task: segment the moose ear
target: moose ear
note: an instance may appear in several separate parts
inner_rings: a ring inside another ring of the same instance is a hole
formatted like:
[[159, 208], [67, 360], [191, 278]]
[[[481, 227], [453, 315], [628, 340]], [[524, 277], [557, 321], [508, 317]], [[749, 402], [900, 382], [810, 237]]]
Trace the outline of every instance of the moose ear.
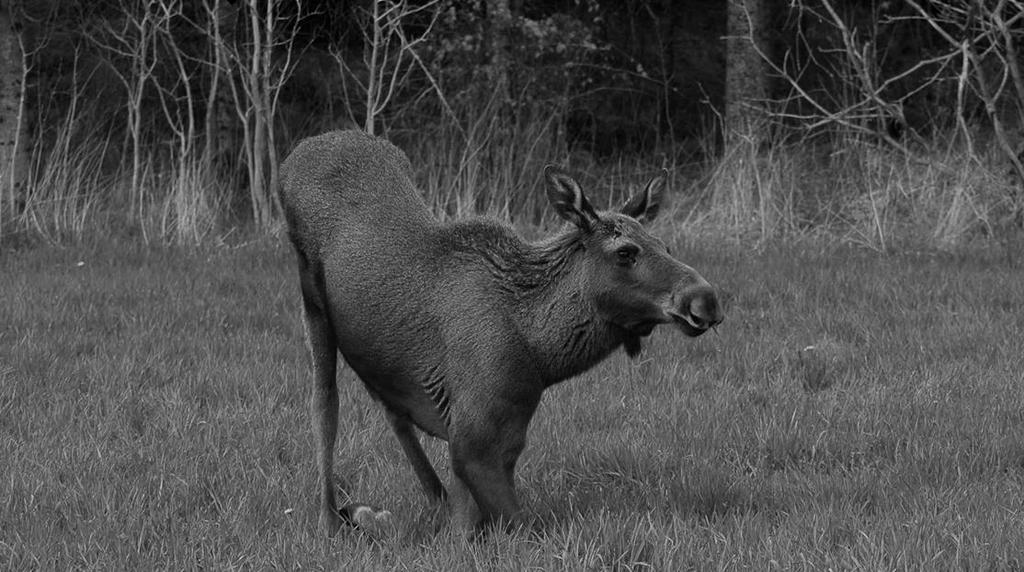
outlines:
[[596, 212], [590, 204], [577, 181], [571, 176], [556, 166], [549, 165], [544, 168], [544, 173], [547, 184], [547, 196], [552, 206], [561, 217], [571, 222], [585, 232], [590, 232], [598, 219]]
[[621, 213], [631, 217], [643, 223], [651, 222], [658, 215], [669, 172], [663, 168], [661, 173], [650, 180], [643, 190], [631, 197], [620, 210]]

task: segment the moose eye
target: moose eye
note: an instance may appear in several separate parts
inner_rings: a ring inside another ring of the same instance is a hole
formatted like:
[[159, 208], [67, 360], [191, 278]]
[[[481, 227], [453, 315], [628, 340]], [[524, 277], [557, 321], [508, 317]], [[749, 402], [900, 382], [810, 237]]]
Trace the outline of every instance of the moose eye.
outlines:
[[634, 264], [639, 249], [633, 245], [626, 245], [617, 249], [616, 254], [620, 264], [629, 265]]

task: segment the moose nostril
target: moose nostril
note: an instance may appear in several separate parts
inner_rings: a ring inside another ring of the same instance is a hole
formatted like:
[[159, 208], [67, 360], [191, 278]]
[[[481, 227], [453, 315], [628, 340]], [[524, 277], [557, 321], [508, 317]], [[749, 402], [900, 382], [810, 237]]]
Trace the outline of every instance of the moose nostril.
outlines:
[[722, 321], [722, 314], [716, 298], [713, 292], [709, 291], [699, 293], [691, 299], [689, 309], [691, 316], [695, 321], [707, 327], [711, 327], [718, 324]]

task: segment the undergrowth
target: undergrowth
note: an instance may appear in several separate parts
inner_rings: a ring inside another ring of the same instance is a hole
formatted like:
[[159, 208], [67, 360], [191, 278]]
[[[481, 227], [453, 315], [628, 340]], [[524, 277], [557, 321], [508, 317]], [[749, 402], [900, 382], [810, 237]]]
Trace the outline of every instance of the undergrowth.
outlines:
[[[389, 137], [411, 157], [417, 183], [434, 212], [442, 219], [483, 213], [530, 226], [545, 226], [553, 220], [544, 197], [542, 170], [545, 164], [558, 163], [575, 172], [596, 204], [617, 207], [628, 193], [667, 167], [673, 220], [687, 234], [755, 245], [778, 239], [818, 238], [883, 251], [906, 248], [953, 249], [975, 241], [1007, 241], [1019, 235], [1024, 202], [997, 149], [974, 142], [970, 154], [952, 137], [897, 150], [851, 136], [770, 146], [741, 138], [714, 158], [702, 160], [673, 148], [637, 155], [599, 157], [569, 147], [557, 113], [524, 114], [507, 126], [494, 111], [486, 109], [452, 120], [439, 121], [420, 130], [395, 131]], [[5, 221], [0, 241], [25, 231], [55, 244], [118, 231], [148, 243], [196, 244], [219, 241], [247, 225], [239, 174], [225, 173], [198, 156], [176, 157], [155, 145], [146, 157], [134, 189], [127, 171], [106, 166], [115, 155], [110, 137], [83, 129], [88, 119], [72, 107], [63, 125], [34, 153], [32, 175], [25, 183], [24, 203], [15, 220]]]

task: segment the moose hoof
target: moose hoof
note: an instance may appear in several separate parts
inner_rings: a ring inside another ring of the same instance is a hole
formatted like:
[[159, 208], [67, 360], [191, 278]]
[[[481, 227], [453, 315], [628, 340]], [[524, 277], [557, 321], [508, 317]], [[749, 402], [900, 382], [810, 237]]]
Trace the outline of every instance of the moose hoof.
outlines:
[[378, 529], [390, 526], [392, 523], [392, 513], [386, 510], [380, 510], [365, 504], [350, 504], [342, 509], [345, 514], [347, 514], [349, 522], [355, 527], [370, 530]]

